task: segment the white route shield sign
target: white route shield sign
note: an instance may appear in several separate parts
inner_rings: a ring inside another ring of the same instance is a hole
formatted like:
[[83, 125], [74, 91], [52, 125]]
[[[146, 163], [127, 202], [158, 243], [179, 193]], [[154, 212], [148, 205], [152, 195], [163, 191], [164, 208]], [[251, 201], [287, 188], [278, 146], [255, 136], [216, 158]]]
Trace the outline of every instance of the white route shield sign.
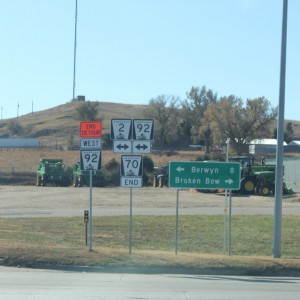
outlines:
[[100, 170], [101, 168], [101, 150], [81, 150], [80, 157], [81, 165], [81, 169], [84, 170]]
[[131, 139], [132, 137], [132, 119], [112, 119], [111, 122], [111, 139], [114, 140], [124, 140]]
[[142, 156], [140, 155], [122, 155], [121, 158], [121, 176], [142, 176]]
[[133, 122], [133, 139], [136, 140], [153, 140], [153, 126], [154, 122], [153, 119], [134, 119]]

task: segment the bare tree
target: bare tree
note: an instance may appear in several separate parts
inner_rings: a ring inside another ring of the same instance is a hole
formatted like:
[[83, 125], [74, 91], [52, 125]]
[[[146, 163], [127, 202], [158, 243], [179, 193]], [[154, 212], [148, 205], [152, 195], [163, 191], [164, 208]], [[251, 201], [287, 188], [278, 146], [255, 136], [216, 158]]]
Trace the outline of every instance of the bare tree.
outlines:
[[94, 102], [88, 101], [81, 104], [81, 106], [77, 108], [77, 112], [78, 118], [80, 121], [95, 121], [97, 120], [98, 110], [98, 102]]
[[184, 128], [187, 135], [188, 131], [193, 143], [204, 143], [206, 147], [206, 151], [208, 154], [210, 150], [211, 138], [212, 140], [211, 133], [210, 122], [205, 117], [205, 112], [208, 106], [217, 102], [217, 94], [210, 89], [208, 89], [204, 86], [200, 87], [192, 87], [191, 89], [187, 94], [187, 99], [182, 102], [182, 108], [181, 113], [184, 120]]
[[240, 147], [254, 139], [261, 138], [268, 138], [271, 134], [270, 127], [277, 115], [276, 109], [271, 107], [270, 103], [267, 99], [263, 97], [252, 99], [248, 99], [244, 108], [242, 99], [232, 95], [228, 97], [222, 97], [217, 103], [209, 105], [205, 113], [206, 119], [210, 121], [213, 138], [215, 142], [223, 142], [229, 137], [231, 141], [231, 147], [235, 150], [237, 154], [241, 154], [242, 147]]
[[170, 143], [172, 138], [174, 138], [174, 133], [176, 136], [176, 127], [178, 123], [177, 121], [178, 113], [177, 105], [178, 99], [173, 96], [161, 95], [157, 96], [157, 97], [150, 100], [148, 106], [144, 112], [144, 116], [150, 118], [154, 118], [155, 130], [154, 138], [155, 140], [155, 144], [159, 145], [162, 149], [169, 143]]

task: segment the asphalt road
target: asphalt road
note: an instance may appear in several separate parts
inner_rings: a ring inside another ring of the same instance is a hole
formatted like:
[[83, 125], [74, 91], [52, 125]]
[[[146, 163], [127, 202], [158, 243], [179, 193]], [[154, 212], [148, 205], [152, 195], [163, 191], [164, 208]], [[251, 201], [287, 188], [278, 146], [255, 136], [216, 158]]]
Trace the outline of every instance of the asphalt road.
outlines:
[[35, 299], [44, 300], [56, 299], [71, 300], [82, 299], [86, 300], [103, 299], [140, 299], [199, 300], [203, 299], [210, 300], [233, 300], [237, 299], [250, 300], [254, 299], [259, 300], [271, 299], [274, 300], [287, 300], [299, 298], [300, 283], [300, 278], [286, 277], [252, 277], [224, 276], [171, 274], [173, 275], [155, 274], [148, 275], [140, 274], [127, 274], [65, 271], [12, 268], [0, 267], [0, 300], [31, 300]]
[[[83, 216], [83, 211], [90, 208], [90, 189], [87, 187], [76, 188], [70, 187], [56, 187], [16, 186], [2, 186], [0, 188], [1, 197], [0, 206], [0, 217], [40, 217], [63, 216]], [[160, 188], [146, 187], [148, 188], [133, 189], [132, 194], [133, 215], [176, 215], [176, 189]], [[213, 194], [207, 193], [201, 193], [189, 190], [179, 190], [179, 214], [184, 215], [193, 215], [197, 214], [214, 215], [224, 214], [224, 210], [229, 206], [229, 197], [226, 202], [224, 193]], [[92, 188], [92, 194], [93, 216], [99, 216], [104, 215], [108, 216], [129, 215], [130, 199], [130, 189], [118, 188]], [[253, 215], [257, 214], [270, 215], [274, 214], [274, 196], [266, 197], [254, 195], [248, 196], [232, 195], [232, 215]], [[283, 196], [283, 215], [300, 215], [300, 194]]]

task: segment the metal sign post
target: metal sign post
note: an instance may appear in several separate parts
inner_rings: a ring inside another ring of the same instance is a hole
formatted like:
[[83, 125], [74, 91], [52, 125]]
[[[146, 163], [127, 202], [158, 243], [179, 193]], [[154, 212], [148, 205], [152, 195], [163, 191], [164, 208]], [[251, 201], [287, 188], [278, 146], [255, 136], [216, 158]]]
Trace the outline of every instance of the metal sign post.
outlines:
[[96, 121], [91, 122], [80, 122], [80, 159], [81, 170], [89, 172], [89, 178], [90, 200], [90, 222], [89, 239], [90, 245], [89, 250], [92, 251], [92, 239], [93, 231], [92, 233], [93, 224], [92, 220], [93, 212], [92, 213], [93, 203], [92, 191], [93, 181], [93, 171], [101, 169], [101, 157], [102, 139], [101, 141], [102, 133], [102, 122]]
[[232, 192], [230, 189], [229, 194], [229, 216], [228, 233], [228, 256], [231, 256], [231, 243], [232, 229], [231, 231], [232, 224], [231, 219], [232, 221]]
[[92, 195], [92, 170], [90, 170], [89, 173], [90, 181], [89, 179], [90, 189], [90, 251], [92, 251], [92, 227], [93, 229], [92, 222], [92, 210], [93, 206]]
[[179, 189], [177, 189], [176, 198], [176, 235], [175, 248], [175, 252], [176, 256], [178, 252], [178, 246], [179, 230], [178, 228], [179, 224]]
[[[232, 204], [231, 195], [231, 190], [236, 190], [240, 189], [240, 164], [235, 162], [196, 162], [198, 161], [190, 162], [174, 161], [169, 163], [169, 187], [178, 189], [183, 188], [206, 189], [226, 189], [226, 196], [227, 194], [227, 190], [230, 190], [229, 197], [230, 198], [229, 213], [229, 255], [231, 254], [231, 202]], [[178, 205], [179, 199], [177, 191], [176, 224], [176, 247], [175, 251], [177, 255], [178, 239]], [[226, 215], [224, 216], [224, 242], [223, 246], [225, 252], [226, 219]], [[226, 200], [225, 204], [225, 215], [227, 212]]]
[[132, 188], [142, 188], [143, 184], [143, 159], [142, 155], [135, 155], [138, 154], [145, 154], [151, 152], [151, 140], [153, 140], [154, 120], [152, 119], [111, 119], [111, 140], [113, 140], [113, 153], [127, 154], [121, 156], [120, 181], [120, 187], [130, 188], [130, 204], [129, 237], [129, 252], [131, 255], [132, 247]]
[[130, 189], [130, 214], [129, 229], [129, 254], [131, 254], [132, 250], [132, 186]]

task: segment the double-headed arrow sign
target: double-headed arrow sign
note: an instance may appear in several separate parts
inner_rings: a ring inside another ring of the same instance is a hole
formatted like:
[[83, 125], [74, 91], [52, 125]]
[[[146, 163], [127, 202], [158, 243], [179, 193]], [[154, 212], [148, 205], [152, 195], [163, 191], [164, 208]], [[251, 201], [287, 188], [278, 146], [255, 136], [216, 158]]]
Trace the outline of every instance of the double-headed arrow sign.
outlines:
[[240, 188], [240, 164], [235, 162], [226, 163], [224, 162], [170, 162], [169, 167], [169, 186], [172, 188], [185, 188], [208, 189], [214, 189], [218, 188], [236, 190]]
[[146, 154], [151, 152], [151, 145], [150, 141], [139, 141], [119, 140], [115, 140], [113, 144], [113, 152], [116, 153], [131, 153], [142, 154]]

